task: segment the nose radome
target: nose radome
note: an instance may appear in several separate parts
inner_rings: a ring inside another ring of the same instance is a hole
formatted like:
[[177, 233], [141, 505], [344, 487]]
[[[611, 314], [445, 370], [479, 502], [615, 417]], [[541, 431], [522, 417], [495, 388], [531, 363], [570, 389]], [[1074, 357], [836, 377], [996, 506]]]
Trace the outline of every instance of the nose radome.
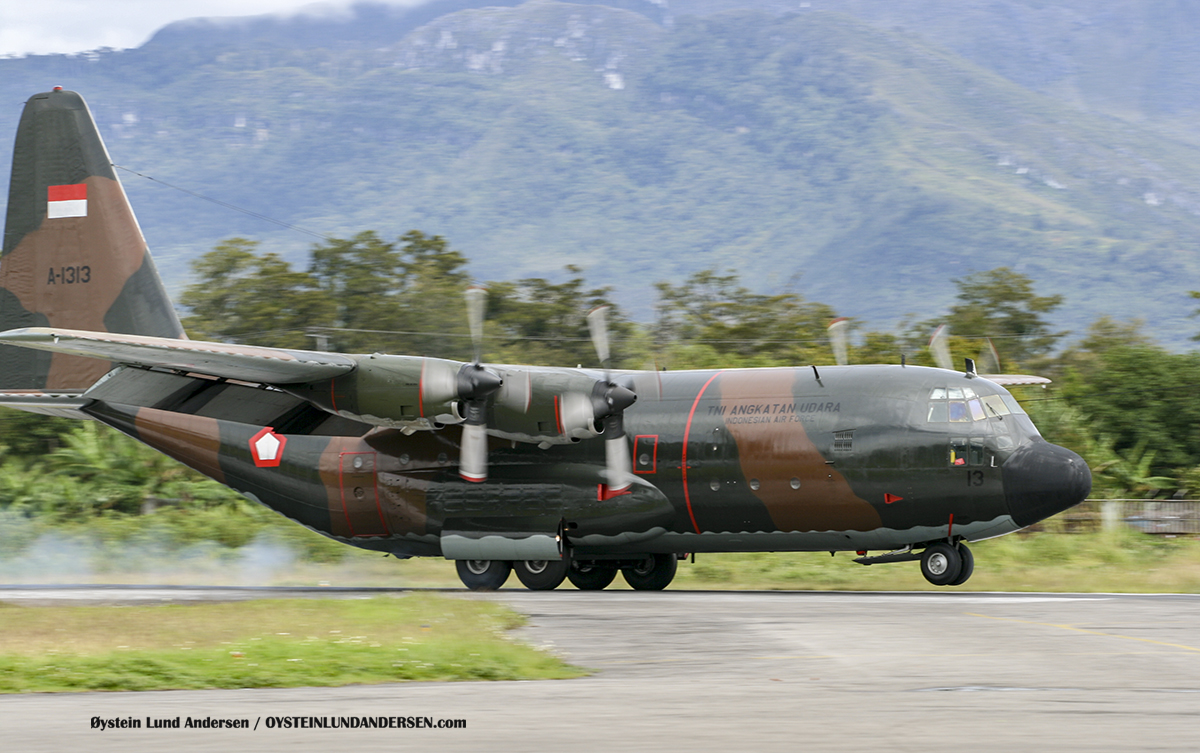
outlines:
[[1012, 517], [1019, 526], [1026, 527], [1084, 501], [1091, 490], [1091, 474], [1086, 462], [1079, 455], [1068, 449], [1043, 441], [1036, 441], [1020, 448], [1003, 463], [1002, 472], [1005, 497]]

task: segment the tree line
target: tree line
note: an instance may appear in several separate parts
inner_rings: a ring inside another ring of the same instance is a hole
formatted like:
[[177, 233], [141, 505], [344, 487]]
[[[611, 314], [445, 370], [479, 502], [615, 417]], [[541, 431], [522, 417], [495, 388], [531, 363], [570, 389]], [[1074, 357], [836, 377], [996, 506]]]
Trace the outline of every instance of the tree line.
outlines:
[[[1200, 380], [1200, 353], [1173, 353], [1156, 344], [1141, 323], [1100, 318], [1072, 345], [1061, 347], [1070, 333], [1054, 330], [1048, 320], [1063, 298], [1037, 295], [1033, 279], [1003, 266], [956, 279], [957, 295], [943, 317], [905, 320], [894, 332], [875, 331], [853, 320], [848, 352], [851, 363], [936, 363], [927, 346], [932, 331], [946, 324], [954, 362], [980, 357], [1003, 373], [1035, 373], [1053, 378], [1053, 387], [1014, 389], [1048, 440], [1073, 448], [1087, 459], [1095, 477], [1093, 497], [1200, 496], [1200, 403], [1191, 394]], [[193, 280], [180, 297], [190, 338], [291, 348], [415, 354], [465, 360], [473, 357], [463, 295], [470, 285], [469, 260], [442, 237], [413, 230], [391, 242], [370, 231], [314, 245], [306, 268], [296, 268], [275, 253], [259, 253], [256, 242], [242, 238], [227, 239], [193, 263]], [[829, 364], [835, 360], [826, 328], [839, 312], [794, 292], [762, 293], [747, 288], [734, 271], [702, 270], [677, 283], [659, 281], [653, 321], [633, 322], [614, 301], [611, 287], [590, 285], [581, 269], [568, 265], [558, 281], [540, 277], [486, 282], [485, 361], [556, 366], [597, 365], [585, 317], [597, 305], [609, 305], [614, 367], [665, 369]], [[0, 508], [67, 517], [142, 513], [158, 500], [198, 508], [242, 505], [240, 498], [140, 445], [96, 426], [0, 410]]]

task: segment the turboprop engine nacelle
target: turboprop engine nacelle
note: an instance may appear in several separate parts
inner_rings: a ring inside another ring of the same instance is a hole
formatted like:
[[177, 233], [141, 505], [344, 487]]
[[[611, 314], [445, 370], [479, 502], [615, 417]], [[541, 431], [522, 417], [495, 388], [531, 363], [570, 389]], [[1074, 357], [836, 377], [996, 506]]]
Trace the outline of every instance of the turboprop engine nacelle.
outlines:
[[459, 372], [465, 367], [461, 362], [432, 358], [375, 354], [370, 356], [354, 356], [357, 365], [354, 371], [329, 379], [302, 385], [282, 386], [289, 392], [310, 401], [331, 413], [379, 426], [403, 429], [434, 429], [437, 425], [462, 422]]

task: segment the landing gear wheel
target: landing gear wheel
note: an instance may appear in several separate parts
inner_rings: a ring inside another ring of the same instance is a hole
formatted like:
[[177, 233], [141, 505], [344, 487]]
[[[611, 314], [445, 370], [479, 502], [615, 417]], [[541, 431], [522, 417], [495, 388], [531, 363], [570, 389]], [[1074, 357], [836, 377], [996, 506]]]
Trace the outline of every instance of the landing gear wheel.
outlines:
[[672, 581], [677, 569], [677, 560], [675, 554], [655, 554], [649, 556], [639, 565], [622, 569], [623, 576], [627, 583], [635, 590], [663, 590]]
[[927, 547], [921, 555], [921, 568], [922, 574], [930, 584], [940, 586], [949, 585], [960, 575], [962, 568], [962, 558], [957, 549], [946, 543], [939, 542]]
[[595, 562], [581, 561], [573, 561], [567, 573], [567, 577], [578, 590], [602, 590], [612, 583], [618, 570], [615, 566], [606, 566]]
[[952, 586], [957, 586], [961, 585], [967, 581], [973, 573], [974, 563], [974, 559], [973, 555], [967, 546], [963, 543], [959, 543], [957, 547], [961, 560], [961, 568], [958, 577], [948, 584]]
[[529, 590], [552, 590], [558, 587], [566, 577], [570, 564], [568, 556], [558, 560], [545, 560], [517, 561], [513, 562], [513, 568], [522, 584]]
[[508, 578], [512, 568], [510, 563], [506, 561], [486, 560], [456, 560], [456, 569], [460, 579], [467, 588], [474, 591], [491, 591], [498, 590]]

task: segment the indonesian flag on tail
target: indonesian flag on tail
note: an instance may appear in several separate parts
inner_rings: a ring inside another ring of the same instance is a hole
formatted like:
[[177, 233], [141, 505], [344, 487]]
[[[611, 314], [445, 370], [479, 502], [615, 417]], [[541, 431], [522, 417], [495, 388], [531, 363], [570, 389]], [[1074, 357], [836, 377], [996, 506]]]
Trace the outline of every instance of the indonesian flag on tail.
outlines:
[[87, 184], [74, 184], [72, 185], [48, 186], [48, 219], [75, 217], [87, 217]]

